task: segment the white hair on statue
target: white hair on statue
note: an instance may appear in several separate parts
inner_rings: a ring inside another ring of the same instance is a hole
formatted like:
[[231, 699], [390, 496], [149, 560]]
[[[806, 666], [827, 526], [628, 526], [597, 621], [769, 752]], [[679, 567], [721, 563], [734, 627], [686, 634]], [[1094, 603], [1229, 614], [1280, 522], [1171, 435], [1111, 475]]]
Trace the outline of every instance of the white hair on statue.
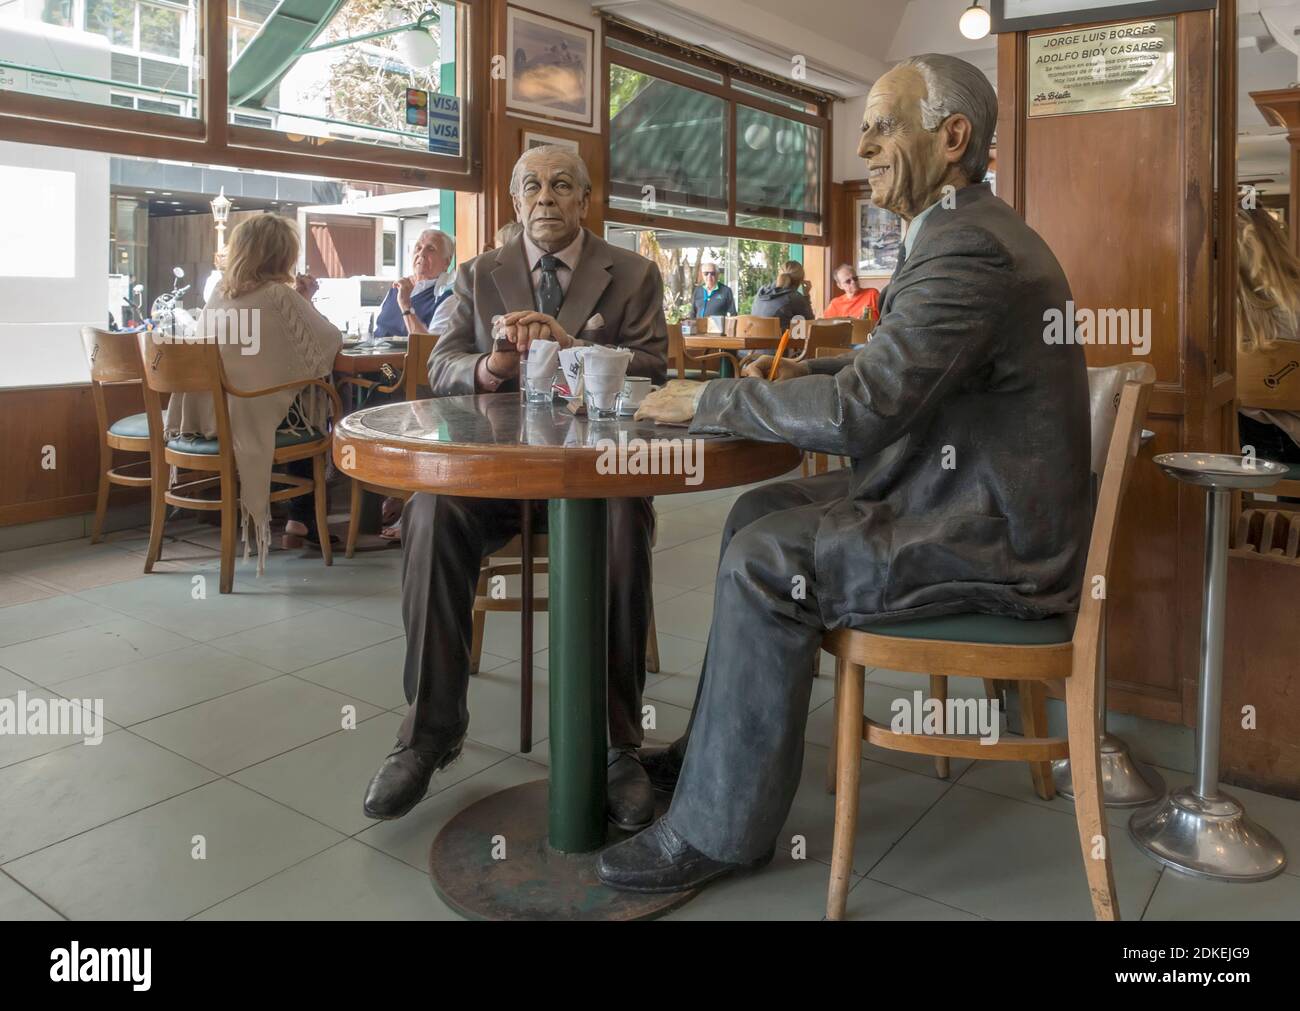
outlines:
[[523, 152], [514, 165], [511, 175], [509, 189], [511, 196], [518, 196], [521, 185], [521, 178], [529, 157], [540, 154], [557, 154], [566, 158], [570, 163], [571, 171], [579, 185], [586, 193], [590, 193], [592, 186], [589, 172], [582, 158], [570, 148], [561, 145], [549, 144], [535, 147]]
[[961, 114], [971, 123], [971, 138], [959, 164], [970, 183], [981, 183], [987, 175], [989, 152], [997, 122], [997, 99], [994, 90], [982, 71], [969, 62], [948, 55], [931, 53], [914, 56], [902, 61], [899, 65], [915, 68], [925, 81], [927, 94], [921, 102], [922, 124], [927, 131], [935, 131], [949, 116]]

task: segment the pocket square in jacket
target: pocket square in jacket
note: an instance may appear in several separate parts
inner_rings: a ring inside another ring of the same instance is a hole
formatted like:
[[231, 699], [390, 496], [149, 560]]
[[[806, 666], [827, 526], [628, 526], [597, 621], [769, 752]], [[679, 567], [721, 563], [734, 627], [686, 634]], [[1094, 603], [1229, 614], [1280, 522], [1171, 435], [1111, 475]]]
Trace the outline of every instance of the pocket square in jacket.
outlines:
[[604, 328], [606, 324], [601, 313], [596, 313], [583, 325], [583, 331], [596, 330]]

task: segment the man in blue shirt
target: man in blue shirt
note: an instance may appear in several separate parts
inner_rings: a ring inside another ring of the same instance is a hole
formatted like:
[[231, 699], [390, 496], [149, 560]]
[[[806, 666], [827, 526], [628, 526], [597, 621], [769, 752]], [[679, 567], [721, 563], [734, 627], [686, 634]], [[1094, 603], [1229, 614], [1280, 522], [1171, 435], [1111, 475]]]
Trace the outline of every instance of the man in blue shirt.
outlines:
[[737, 309], [733, 291], [726, 285], [719, 282], [716, 264], [707, 261], [702, 263], [700, 272], [703, 283], [695, 290], [693, 298], [693, 317], [737, 315]]
[[435, 310], [440, 302], [450, 296], [453, 287], [448, 283], [440, 294], [438, 290], [454, 254], [454, 240], [444, 232], [434, 229], [426, 229], [420, 233], [413, 250], [411, 275], [398, 279], [385, 297], [375, 320], [375, 337], [407, 337], [413, 329], [419, 332], [427, 332]]

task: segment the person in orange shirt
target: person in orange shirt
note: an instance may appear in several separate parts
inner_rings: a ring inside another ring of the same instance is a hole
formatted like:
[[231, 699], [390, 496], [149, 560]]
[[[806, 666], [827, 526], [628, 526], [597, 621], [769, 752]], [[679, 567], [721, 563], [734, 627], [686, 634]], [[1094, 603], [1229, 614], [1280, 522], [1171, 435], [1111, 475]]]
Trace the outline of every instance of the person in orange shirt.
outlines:
[[869, 310], [872, 319], [879, 317], [879, 293], [875, 288], [860, 288], [856, 272], [850, 263], [842, 263], [834, 272], [835, 281], [842, 293], [829, 301], [824, 314], [824, 318], [833, 318], [846, 317], [855, 319], [866, 318]]

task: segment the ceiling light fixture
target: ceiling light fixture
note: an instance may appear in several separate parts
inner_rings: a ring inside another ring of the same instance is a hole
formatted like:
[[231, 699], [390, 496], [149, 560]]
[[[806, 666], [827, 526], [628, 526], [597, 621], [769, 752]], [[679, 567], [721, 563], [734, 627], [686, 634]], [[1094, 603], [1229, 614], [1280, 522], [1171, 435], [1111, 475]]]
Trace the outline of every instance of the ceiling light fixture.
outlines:
[[964, 10], [959, 20], [959, 30], [964, 37], [970, 40], [978, 40], [988, 36], [991, 26], [991, 20], [988, 11], [980, 7], [978, 0], [974, 1], [970, 7]]

